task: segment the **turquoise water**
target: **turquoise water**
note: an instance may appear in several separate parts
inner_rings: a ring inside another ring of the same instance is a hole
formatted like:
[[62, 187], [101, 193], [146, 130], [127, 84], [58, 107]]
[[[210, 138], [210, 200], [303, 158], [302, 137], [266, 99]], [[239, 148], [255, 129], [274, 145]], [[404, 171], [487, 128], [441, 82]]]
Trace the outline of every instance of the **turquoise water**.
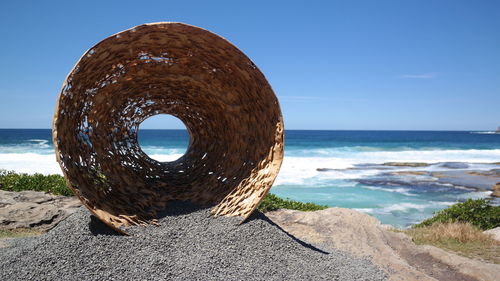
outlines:
[[[468, 167], [461, 170], [487, 170], [499, 167], [488, 163], [500, 161], [500, 136], [489, 132], [423, 131], [287, 131], [285, 159], [282, 170], [271, 192], [280, 196], [304, 202], [312, 202], [325, 205], [352, 208], [371, 214], [385, 223], [400, 227], [406, 227], [430, 217], [435, 212], [457, 202], [470, 198], [486, 198], [490, 192], [480, 192], [457, 185], [435, 183], [431, 178], [424, 182], [410, 176], [388, 177], [383, 173], [403, 171], [449, 171], [441, 164], [448, 162], [463, 162]], [[387, 162], [424, 162], [433, 164], [426, 168], [394, 167], [386, 167], [378, 165]], [[325, 172], [316, 171], [319, 168], [332, 169]], [[371, 180], [369, 185], [364, 183], [367, 179]]]
[[[356, 209], [377, 217], [384, 223], [400, 227], [405, 227], [429, 217], [432, 213], [456, 202], [471, 198], [483, 198], [489, 196], [489, 192], [470, 189], [457, 184], [444, 184], [436, 182], [430, 177], [388, 176], [389, 172], [413, 171], [486, 170], [498, 168], [493, 162], [500, 162], [500, 135], [489, 132], [425, 131], [302, 131], [286, 130], [285, 135], [285, 158], [279, 175], [271, 191], [280, 196], [301, 201]], [[0, 129], [0, 168], [24, 172], [61, 173], [55, 161], [50, 130], [12, 130]], [[184, 130], [139, 130], [139, 141], [143, 150], [153, 158], [162, 161], [171, 161], [181, 156], [186, 150], [189, 138], [188, 133]], [[429, 167], [422, 168], [400, 167], [390, 167], [379, 165], [386, 162], [421, 162], [432, 163]], [[461, 162], [461, 168], [450, 168], [442, 163]]]

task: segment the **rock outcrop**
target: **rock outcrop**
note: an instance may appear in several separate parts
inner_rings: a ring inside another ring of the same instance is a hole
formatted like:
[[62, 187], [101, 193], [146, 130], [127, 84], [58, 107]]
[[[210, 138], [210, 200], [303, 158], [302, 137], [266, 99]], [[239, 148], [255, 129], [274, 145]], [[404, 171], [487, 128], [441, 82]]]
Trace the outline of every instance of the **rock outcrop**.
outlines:
[[32, 191], [11, 192], [0, 190], [0, 229], [30, 228], [42, 231], [49, 230], [75, 211], [81, 206], [80, 201], [75, 197], [56, 196], [48, 193]]
[[431, 165], [432, 164], [420, 162], [388, 162], [381, 164], [385, 166], [404, 167], [427, 167]]
[[491, 196], [496, 197], [500, 197], [500, 182], [496, 183], [492, 188], [492, 192]]
[[280, 210], [272, 212], [266, 214], [270, 219], [292, 235], [314, 245], [342, 250], [357, 256], [367, 257], [387, 272], [391, 280], [446, 280], [452, 281], [461, 280], [495, 280], [500, 274], [500, 265], [487, 263], [467, 258], [453, 254], [432, 246], [416, 246], [409, 237], [402, 233], [391, 231], [388, 226], [382, 224], [373, 217], [350, 209], [336, 208], [330, 208], [325, 210], [310, 212], [303, 212], [291, 210]]
[[484, 231], [484, 233], [490, 235], [490, 237], [498, 241], [500, 241], [500, 227], [498, 227], [488, 230]]
[[[381, 224], [376, 218], [350, 209], [338, 208], [331, 208], [313, 212], [305, 212], [283, 209], [267, 213], [266, 216], [288, 233], [306, 242], [326, 250], [339, 250], [347, 252], [357, 257], [365, 257], [385, 271], [391, 280], [442, 280], [446, 281], [475, 280], [496, 280], [500, 273], [500, 265], [488, 263], [460, 256], [432, 246], [419, 246], [414, 244], [410, 237], [400, 232], [391, 231], [389, 226]], [[9, 192], [0, 190], [0, 229], [30, 228], [44, 231], [50, 229], [75, 211], [81, 206], [79, 200], [73, 197], [56, 196], [41, 192], [28, 191], [18, 192]], [[500, 228], [485, 232], [500, 239]], [[0, 240], [0, 249], [4, 243]]]

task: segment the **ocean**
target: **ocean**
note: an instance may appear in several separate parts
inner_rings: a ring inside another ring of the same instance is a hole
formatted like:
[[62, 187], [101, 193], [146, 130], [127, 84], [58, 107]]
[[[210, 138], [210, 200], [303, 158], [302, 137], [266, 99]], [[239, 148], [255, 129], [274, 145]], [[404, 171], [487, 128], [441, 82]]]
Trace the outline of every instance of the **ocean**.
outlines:
[[[280, 173], [270, 191], [276, 195], [300, 201], [355, 209], [377, 217], [382, 223], [404, 228], [430, 217], [435, 212], [455, 203], [471, 198], [488, 198], [492, 192], [487, 189], [492, 182], [499, 181], [498, 174], [491, 175], [491, 171], [498, 171], [500, 159], [500, 135], [491, 132], [449, 131], [333, 131], [287, 130], [285, 134], [285, 157]], [[0, 168], [19, 172], [51, 174], [62, 174], [56, 162], [49, 129], [0, 129]], [[190, 138], [186, 130], [150, 130], [140, 129], [139, 134], [140, 147], [151, 157], [160, 161], [173, 161], [185, 153]], [[389, 162], [420, 162], [416, 167], [401, 163]], [[480, 178], [471, 177], [473, 173], [487, 175]]]

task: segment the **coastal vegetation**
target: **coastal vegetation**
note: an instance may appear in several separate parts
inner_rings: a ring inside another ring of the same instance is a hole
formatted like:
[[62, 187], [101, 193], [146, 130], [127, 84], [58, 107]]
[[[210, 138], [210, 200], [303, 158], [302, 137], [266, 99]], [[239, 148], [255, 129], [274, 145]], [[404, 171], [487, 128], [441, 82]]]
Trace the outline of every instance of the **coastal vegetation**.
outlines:
[[478, 258], [495, 263], [500, 264], [500, 242], [483, 233], [484, 230], [492, 229], [500, 226], [500, 206], [492, 206], [488, 204], [487, 200], [482, 199], [474, 200], [470, 199], [462, 203], [458, 203], [438, 212], [432, 217], [403, 232], [412, 237], [413, 241], [417, 244], [423, 244], [430, 245], [449, 250], [470, 258]]
[[[500, 226], [500, 206], [490, 206], [487, 201], [483, 199], [475, 200], [470, 199], [464, 202], [456, 204], [438, 212], [432, 217], [414, 226], [413, 229], [431, 226], [436, 223], [450, 223], [457, 222], [468, 223], [482, 230], [491, 229]], [[30, 190], [48, 192], [56, 195], [73, 196], [72, 190], [67, 187], [64, 177], [60, 175], [52, 175], [34, 174], [18, 173], [11, 171], [0, 169], [0, 189], [8, 191], [17, 191]], [[311, 203], [304, 203], [287, 199], [281, 198], [273, 194], [268, 194], [261, 203], [259, 207], [259, 211], [266, 212], [276, 210], [281, 208], [305, 211], [314, 211], [328, 208], [328, 206]]]
[[[432, 245], [455, 252], [468, 257], [483, 259], [490, 262], [500, 263], [500, 243], [481, 231], [486, 230], [500, 226], [500, 206], [491, 206], [485, 199], [474, 200], [470, 199], [464, 202], [456, 204], [438, 212], [432, 217], [422, 222], [403, 232], [410, 236], [416, 244], [423, 244]], [[17, 191], [30, 190], [47, 192], [57, 195], [72, 196], [73, 192], [67, 186], [64, 178], [60, 175], [50, 175], [17, 173], [12, 171], [0, 170], [0, 189], [10, 191]], [[262, 212], [267, 212], [282, 209], [290, 209], [304, 211], [314, 211], [328, 208], [328, 206], [309, 203], [305, 203], [279, 197], [273, 194], [268, 194], [257, 208]], [[0, 237], [14, 237], [29, 236], [39, 234], [27, 229], [0, 231]]]
[[500, 206], [492, 206], [488, 204], [487, 200], [483, 199], [478, 199], [476, 200], [470, 199], [464, 202], [455, 204], [438, 212], [432, 217], [414, 226], [414, 228], [429, 226], [433, 225], [435, 223], [450, 223], [457, 222], [468, 223], [482, 230], [488, 230], [500, 226]]
[[18, 191], [29, 190], [47, 192], [57, 195], [72, 196], [73, 194], [72, 190], [67, 187], [64, 177], [57, 175], [45, 175], [37, 173], [35, 174], [18, 173], [11, 171], [0, 169], [0, 189], [8, 191]]
[[312, 203], [304, 203], [296, 201], [291, 200], [287, 198], [285, 199], [279, 197], [273, 194], [268, 194], [263, 200], [258, 208], [261, 212], [265, 212], [272, 211], [280, 209], [289, 209], [303, 211], [312, 211], [323, 210], [329, 207], [324, 205], [319, 205]]
[[500, 242], [492, 238], [477, 227], [467, 222], [436, 222], [427, 226], [414, 227], [404, 231], [403, 232], [410, 236], [415, 244], [420, 245], [430, 245], [447, 250], [451, 251], [466, 257], [480, 259], [493, 263], [500, 264]]

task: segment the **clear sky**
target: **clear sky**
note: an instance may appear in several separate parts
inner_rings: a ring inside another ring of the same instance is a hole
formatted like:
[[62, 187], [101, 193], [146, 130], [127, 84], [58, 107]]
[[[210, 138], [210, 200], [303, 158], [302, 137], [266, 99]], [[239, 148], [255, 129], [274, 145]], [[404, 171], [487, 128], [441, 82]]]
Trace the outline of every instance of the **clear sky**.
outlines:
[[[56, 101], [62, 83], [71, 68], [85, 51], [109, 35], [143, 23], [162, 21], [178, 21], [202, 27], [226, 38], [248, 55], [267, 77], [280, 101], [287, 129], [300, 129], [491, 130], [500, 125], [500, 1], [418, 0], [273, 1], [68, 1], [41, 1], [3, 0], [0, 4], [0, 128], [50, 128]], [[175, 128], [181, 125], [177, 122], [150, 122], [147, 126], [159, 128]]]

